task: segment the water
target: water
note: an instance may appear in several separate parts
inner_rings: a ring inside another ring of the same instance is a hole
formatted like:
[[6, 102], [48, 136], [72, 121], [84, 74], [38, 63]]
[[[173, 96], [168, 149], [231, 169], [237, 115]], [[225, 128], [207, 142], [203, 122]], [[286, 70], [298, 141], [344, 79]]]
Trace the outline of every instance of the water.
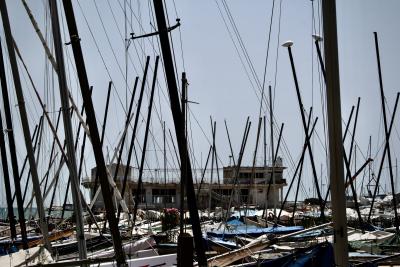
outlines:
[[[35, 218], [38, 218], [37, 209], [38, 208], [32, 207], [31, 212], [30, 209], [25, 210], [25, 219], [32, 218], [30, 217], [35, 216]], [[5, 207], [0, 207], [0, 218], [1, 220], [5, 220], [8, 219], [8, 215], [7, 208]], [[53, 210], [51, 214], [52, 216], [53, 217], [60, 217], [61, 215], [61, 210]], [[64, 218], [67, 218], [72, 215], [72, 211], [65, 211], [64, 216]], [[14, 208], [14, 214], [17, 219], [18, 219], [18, 209], [16, 208]], [[48, 211], [46, 209], [46, 216]]]

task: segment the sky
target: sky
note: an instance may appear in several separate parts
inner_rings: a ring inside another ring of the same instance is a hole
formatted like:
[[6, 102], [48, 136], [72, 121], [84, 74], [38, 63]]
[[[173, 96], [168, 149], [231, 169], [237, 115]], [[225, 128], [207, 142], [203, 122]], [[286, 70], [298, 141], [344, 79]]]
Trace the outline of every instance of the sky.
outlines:
[[[284, 176], [290, 182], [304, 143], [304, 134], [287, 49], [280, 45], [289, 39], [294, 42], [292, 49], [300, 89], [305, 109], [313, 108], [313, 119], [318, 119], [312, 143], [318, 177], [322, 182], [322, 192], [327, 188], [326, 123], [324, 107], [325, 95], [312, 34], [323, 35], [319, 0], [219, 1], [167, 0], [167, 8], [170, 25], [174, 25], [179, 17], [181, 26], [172, 32], [172, 37], [177, 75], [187, 72], [189, 101], [198, 102], [189, 104], [189, 134], [195, 169], [203, 168], [212, 138], [210, 116], [216, 123], [216, 144], [219, 160], [219, 167], [228, 165], [230, 152], [224, 121], [228, 126], [235, 157], [237, 160], [247, 116], [252, 123], [242, 165], [252, 165], [260, 106], [261, 86], [257, 86], [256, 78], [262, 85], [266, 63], [265, 96], [269, 85], [273, 87], [274, 141], [276, 147], [280, 125], [284, 123], [283, 135], [284, 145], [278, 153], [287, 169]], [[150, 55], [150, 66], [138, 129], [136, 148], [140, 158], [155, 56], [160, 54], [157, 37], [131, 40], [126, 58], [124, 35], [132, 32], [139, 35], [156, 31], [151, 1], [129, 0], [89, 0], [73, 2], [90, 84], [93, 85], [93, 97], [99, 129], [101, 127], [104, 113], [108, 82], [113, 81], [109, 115], [106, 128], [106, 137], [103, 149], [107, 159], [111, 157], [124, 125], [126, 107], [135, 77], [139, 76], [141, 85], [145, 58]], [[400, 5], [398, 1], [359, 0], [349, 1], [337, 1], [337, 9], [342, 117], [346, 122], [352, 106], [362, 97], [355, 137], [357, 147], [351, 170], [359, 168], [368, 156], [367, 150], [370, 136], [372, 141], [373, 172], [377, 173], [384, 140], [377, 67], [373, 31], [378, 32], [383, 79], [388, 116], [392, 114], [396, 94], [399, 90], [397, 67], [400, 57], [397, 48], [400, 38], [397, 28], [400, 19], [397, 14]], [[55, 123], [60, 101], [57, 77], [46, 59], [43, 48], [20, 1], [7, 2], [12, 32], [37, 87]], [[159, 69], [150, 137], [147, 149], [145, 170], [149, 178], [160, 179], [162, 166], [163, 137], [162, 121], [166, 121], [166, 127], [174, 133], [163, 69]], [[40, 28], [51, 45], [51, 27], [47, 1], [27, 0]], [[30, 120], [31, 132], [38, 122], [41, 112], [25, 72], [20, 64], [20, 72]], [[78, 106], [82, 104], [71, 48], [64, 45], [68, 82]], [[52, 137], [47, 125], [43, 131], [43, 141], [38, 163], [40, 177], [47, 171]], [[11, 97], [17, 141], [17, 148], [21, 166], [26, 152], [24, 146], [14, 93]], [[302, 177], [301, 198], [314, 196], [310, 161], [307, 156]], [[167, 131], [168, 180], [177, 177], [173, 148]], [[393, 166], [397, 157], [400, 140], [398, 130], [399, 120], [397, 115], [391, 139]], [[88, 176], [95, 163], [90, 146], [86, 146], [83, 177]], [[62, 7], [59, 3], [63, 43], [69, 41]], [[238, 42], [225, 8], [229, 9], [242, 43]], [[387, 163], [384, 167], [382, 189], [389, 190]], [[260, 166], [264, 159], [261, 141], [255, 162]], [[267, 125], [267, 160], [270, 161], [269, 119]], [[64, 166], [60, 187], [64, 187], [69, 174]], [[357, 179], [357, 189], [364, 188], [368, 177]], [[13, 90], [8, 60], [6, 65], [9, 89]], [[251, 72], [244, 53], [244, 48], [256, 75], [246, 75]], [[57, 190], [56, 200], [63, 199], [63, 190]], [[3, 30], [1, 26], [2, 49], [6, 53]], [[269, 112], [264, 105], [261, 115], [269, 117]], [[350, 142], [348, 138], [345, 144], [348, 152]], [[63, 138], [62, 125], [58, 135]], [[73, 118], [74, 128], [79, 122]], [[200, 172], [196, 171], [194, 176], [199, 177]], [[272, 6], [274, 7], [270, 26]], [[126, 20], [124, 14], [124, 5], [126, 9]], [[81, 149], [78, 145], [77, 157]], [[5, 196], [0, 201], [5, 204]], [[267, 65], [266, 58], [269, 43]]]

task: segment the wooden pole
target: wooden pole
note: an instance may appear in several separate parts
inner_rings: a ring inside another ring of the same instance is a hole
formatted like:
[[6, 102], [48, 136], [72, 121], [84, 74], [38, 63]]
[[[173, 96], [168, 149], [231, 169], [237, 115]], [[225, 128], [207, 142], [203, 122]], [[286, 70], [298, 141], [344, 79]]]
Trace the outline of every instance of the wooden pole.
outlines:
[[341, 113], [340, 88], [338, 52], [337, 32], [336, 19], [336, 0], [330, 1], [322, 1], [324, 39], [326, 75], [326, 90], [329, 138], [329, 152], [330, 180], [332, 196], [332, 213], [334, 233], [334, 254], [336, 266], [348, 267], [348, 249], [347, 230], [346, 209], [344, 179], [343, 152], [342, 136]]

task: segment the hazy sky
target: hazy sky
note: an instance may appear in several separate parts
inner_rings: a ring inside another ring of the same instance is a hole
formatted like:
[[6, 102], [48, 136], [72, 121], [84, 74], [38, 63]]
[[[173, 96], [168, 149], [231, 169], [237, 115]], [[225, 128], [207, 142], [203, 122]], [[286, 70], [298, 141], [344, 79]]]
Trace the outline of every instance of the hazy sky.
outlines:
[[[172, 33], [178, 75], [185, 70], [189, 81], [189, 99], [201, 104], [190, 104], [190, 137], [196, 160], [195, 167], [204, 166], [211, 139], [210, 116], [217, 122], [216, 144], [221, 164], [228, 165], [230, 152], [224, 125], [225, 118], [229, 127], [235, 155], [237, 159], [246, 118], [250, 116], [252, 126], [245, 152], [243, 165], [251, 165], [254, 151], [259, 109], [259, 90], [253, 77], [247, 78], [248, 64], [242, 65], [245, 59], [236, 37], [232, 35], [239, 50], [240, 58], [230, 36], [233, 32], [222, 1], [197, 1], [167, 0], [169, 22], [173, 26], [177, 17], [181, 19], [181, 27]], [[357, 150], [357, 168], [364, 164], [369, 138], [372, 134], [372, 154], [375, 172], [378, 168], [384, 139], [373, 32], [378, 31], [384, 85], [389, 117], [392, 112], [399, 81], [397, 67], [400, 57], [397, 48], [400, 36], [397, 27], [400, 23], [397, 13], [400, 3], [396, 1], [337, 1], [339, 53], [343, 120], [347, 121], [352, 105], [356, 105], [358, 97], [362, 97], [356, 134]], [[280, 46], [283, 42], [290, 39], [294, 42], [292, 50], [304, 106], [307, 111], [313, 105], [313, 114], [319, 118], [313, 143], [317, 172], [323, 181], [325, 192], [327, 172], [323, 113], [324, 89], [321, 85], [319, 70], [312, 34], [321, 34], [320, 1], [303, 1], [275, 0], [266, 77], [266, 89], [270, 83], [274, 87], [276, 79], [274, 110], [277, 127], [284, 123], [283, 135], [286, 146], [279, 153], [288, 169], [286, 176], [289, 182], [301, 152], [304, 136], [287, 49]], [[123, 128], [127, 100], [125, 95], [124, 0], [73, 1], [90, 84], [94, 86], [93, 97], [100, 129], [103, 118], [108, 81], [112, 80], [114, 84], [106, 132], [105, 153], [114, 149]], [[46, 59], [43, 49], [20, 1], [7, 1], [13, 34], [37, 86], [50, 112], [59, 109], [58, 81]], [[262, 84], [267, 51], [271, 12], [273, 1], [231, 1], [226, 2], [258, 79]], [[161, 121], [165, 120], [168, 128], [173, 129], [164, 74], [161, 70], [158, 76], [159, 85], [157, 89], [148, 152], [147, 169], [162, 169], [162, 128]], [[146, 94], [149, 94], [155, 57], [159, 53], [157, 37], [132, 41], [128, 49], [128, 83], [130, 92], [136, 75], [142, 79], [145, 56], [149, 54], [151, 70], [147, 78]], [[152, 5], [152, 1], [128, 0], [126, 4], [127, 14], [127, 34], [133, 32], [138, 35], [155, 31]], [[50, 41], [51, 29], [47, 1], [29, 0], [29, 4], [42, 31]], [[31, 132], [37, 122], [41, 112], [21, 65], [20, 70], [31, 123]], [[72, 53], [69, 46], [65, 46], [69, 84], [79, 106], [82, 102], [74, 68]], [[43, 137], [42, 154], [38, 161], [39, 171], [42, 176], [47, 168], [51, 144], [51, 134], [46, 125]], [[312, 196], [312, 174], [308, 157], [303, 172], [304, 190], [300, 191], [301, 197]], [[399, 120], [397, 115], [391, 140], [393, 163], [397, 156], [400, 139], [398, 132]], [[146, 96], [143, 102], [138, 138], [138, 142], [142, 147], [148, 100]], [[89, 174], [94, 162], [90, 146], [86, 146], [84, 175]], [[16, 105], [13, 111], [17, 137], [21, 136], [19, 116]], [[177, 166], [173, 158], [172, 144], [169, 140], [168, 159], [169, 167], [173, 168]], [[21, 137], [17, 147], [22, 162], [25, 154], [24, 144]], [[263, 164], [263, 153], [261, 144], [257, 158], [257, 164]], [[64, 42], [68, 42], [66, 25], [63, 17]], [[386, 168], [383, 174], [384, 185], [388, 183], [388, 173]], [[269, 128], [267, 128], [267, 145], [270, 150]], [[67, 174], [65, 170], [61, 184], [65, 184]], [[10, 91], [12, 92], [11, 76], [9, 76]], [[63, 9], [59, 5], [59, 13], [63, 16]], [[358, 189], [363, 181], [360, 175]], [[59, 136], [63, 138], [62, 127]], [[16, 103], [13, 93], [12, 102]]]

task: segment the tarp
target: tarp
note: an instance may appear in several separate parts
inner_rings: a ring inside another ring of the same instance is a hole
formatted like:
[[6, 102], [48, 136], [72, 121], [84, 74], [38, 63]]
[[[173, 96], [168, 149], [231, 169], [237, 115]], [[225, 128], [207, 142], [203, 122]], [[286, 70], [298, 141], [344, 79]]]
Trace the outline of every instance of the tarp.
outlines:
[[239, 226], [244, 225], [244, 223], [238, 219], [231, 219], [227, 221], [227, 224], [231, 226]]
[[286, 234], [302, 230], [305, 228], [302, 226], [278, 227], [276, 227], [259, 228], [255, 226], [243, 225], [245, 226], [239, 226], [232, 229], [218, 230], [211, 231], [207, 231], [207, 236], [214, 237], [221, 237], [228, 238], [238, 236], [247, 236], [256, 237], [260, 236], [264, 234], [275, 234], [277, 235]]

